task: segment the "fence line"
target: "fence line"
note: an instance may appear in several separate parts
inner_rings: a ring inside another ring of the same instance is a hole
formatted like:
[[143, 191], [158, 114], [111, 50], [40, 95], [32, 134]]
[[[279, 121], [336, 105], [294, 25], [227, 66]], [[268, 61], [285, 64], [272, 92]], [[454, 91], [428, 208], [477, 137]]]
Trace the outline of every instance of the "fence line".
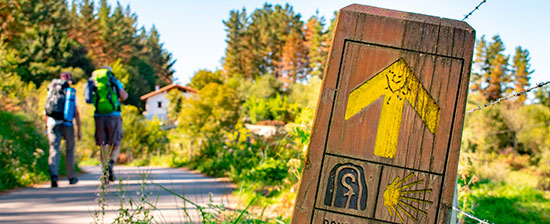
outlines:
[[479, 10], [479, 7], [485, 3], [486, 3], [486, 0], [482, 0], [471, 12], [466, 15], [465, 16], [462, 21], [465, 21], [470, 16], [477, 10]]
[[482, 109], [493, 105], [502, 102], [529, 92], [535, 89], [537, 89], [545, 86], [549, 84], [550, 84], [550, 81], [545, 81], [547, 82], [541, 82], [536, 84], [535, 86], [519, 92], [514, 93], [510, 95], [503, 97], [491, 102], [485, 104], [476, 108], [470, 110], [465, 113], [468, 114]]

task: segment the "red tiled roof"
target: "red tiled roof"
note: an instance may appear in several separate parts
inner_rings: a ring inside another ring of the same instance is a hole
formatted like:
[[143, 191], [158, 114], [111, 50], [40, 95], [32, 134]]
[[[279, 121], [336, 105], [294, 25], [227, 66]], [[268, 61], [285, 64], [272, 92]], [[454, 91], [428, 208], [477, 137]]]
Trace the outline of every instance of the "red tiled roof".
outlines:
[[186, 92], [190, 92], [195, 93], [198, 91], [190, 87], [184, 86], [178, 84], [172, 83], [173, 84], [168, 85], [157, 90], [146, 94], [140, 97], [141, 100], [145, 100], [151, 97], [161, 93], [166, 92], [174, 88], [178, 88], [179, 90], [183, 90]]

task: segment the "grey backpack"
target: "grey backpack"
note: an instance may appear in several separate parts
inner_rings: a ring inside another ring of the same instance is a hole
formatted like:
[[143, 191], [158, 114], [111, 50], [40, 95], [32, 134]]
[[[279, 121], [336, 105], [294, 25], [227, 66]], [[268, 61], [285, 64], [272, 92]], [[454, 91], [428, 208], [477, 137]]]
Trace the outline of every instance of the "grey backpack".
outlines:
[[46, 102], [45, 109], [46, 115], [53, 118], [57, 120], [64, 120], [64, 110], [66, 94], [66, 90], [69, 86], [68, 82], [60, 79], [53, 79], [48, 88], [48, 94]]

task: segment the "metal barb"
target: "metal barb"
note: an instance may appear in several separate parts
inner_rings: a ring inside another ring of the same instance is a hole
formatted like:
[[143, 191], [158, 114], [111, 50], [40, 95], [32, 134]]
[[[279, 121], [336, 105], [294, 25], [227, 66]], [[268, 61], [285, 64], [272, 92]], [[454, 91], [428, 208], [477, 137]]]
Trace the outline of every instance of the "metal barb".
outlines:
[[486, 3], [486, 0], [482, 0], [471, 12], [466, 15], [465, 16], [462, 21], [464, 21], [470, 16], [477, 10], [479, 9], [479, 7], [485, 3]]
[[501, 102], [521, 95], [531, 91], [535, 89], [540, 88], [549, 84], [550, 84], [550, 81], [545, 81], [547, 82], [541, 82], [536, 84], [535, 86], [519, 92], [514, 93], [508, 96], [503, 97], [491, 102], [487, 103], [483, 105], [468, 111], [465, 113], [468, 114], [474, 112], [493, 105]]
[[478, 218], [473, 215], [463, 211], [456, 207], [453, 207], [453, 211], [454, 210], [472, 219], [477, 221], [482, 224], [493, 224], [491, 223], [486, 220], [482, 220]]

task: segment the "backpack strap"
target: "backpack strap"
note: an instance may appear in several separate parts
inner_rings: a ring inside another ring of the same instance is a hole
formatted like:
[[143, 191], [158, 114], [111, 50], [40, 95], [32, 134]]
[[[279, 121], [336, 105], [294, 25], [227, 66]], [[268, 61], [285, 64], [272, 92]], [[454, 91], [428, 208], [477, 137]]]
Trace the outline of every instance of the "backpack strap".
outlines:
[[119, 91], [120, 91], [117, 84], [113, 81], [116, 79], [113, 72], [109, 71], [107, 71], [107, 74], [109, 78], [109, 80], [108, 82], [110, 86], [109, 89], [109, 96], [111, 96], [109, 99], [110, 102], [113, 107], [114, 110], [119, 111], [120, 111], [120, 100], [118, 105], [114, 105], [114, 103], [112, 99], [111, 93], [111, 90], [114, 90], [115, 94], [118, 99], [119, 95]]

